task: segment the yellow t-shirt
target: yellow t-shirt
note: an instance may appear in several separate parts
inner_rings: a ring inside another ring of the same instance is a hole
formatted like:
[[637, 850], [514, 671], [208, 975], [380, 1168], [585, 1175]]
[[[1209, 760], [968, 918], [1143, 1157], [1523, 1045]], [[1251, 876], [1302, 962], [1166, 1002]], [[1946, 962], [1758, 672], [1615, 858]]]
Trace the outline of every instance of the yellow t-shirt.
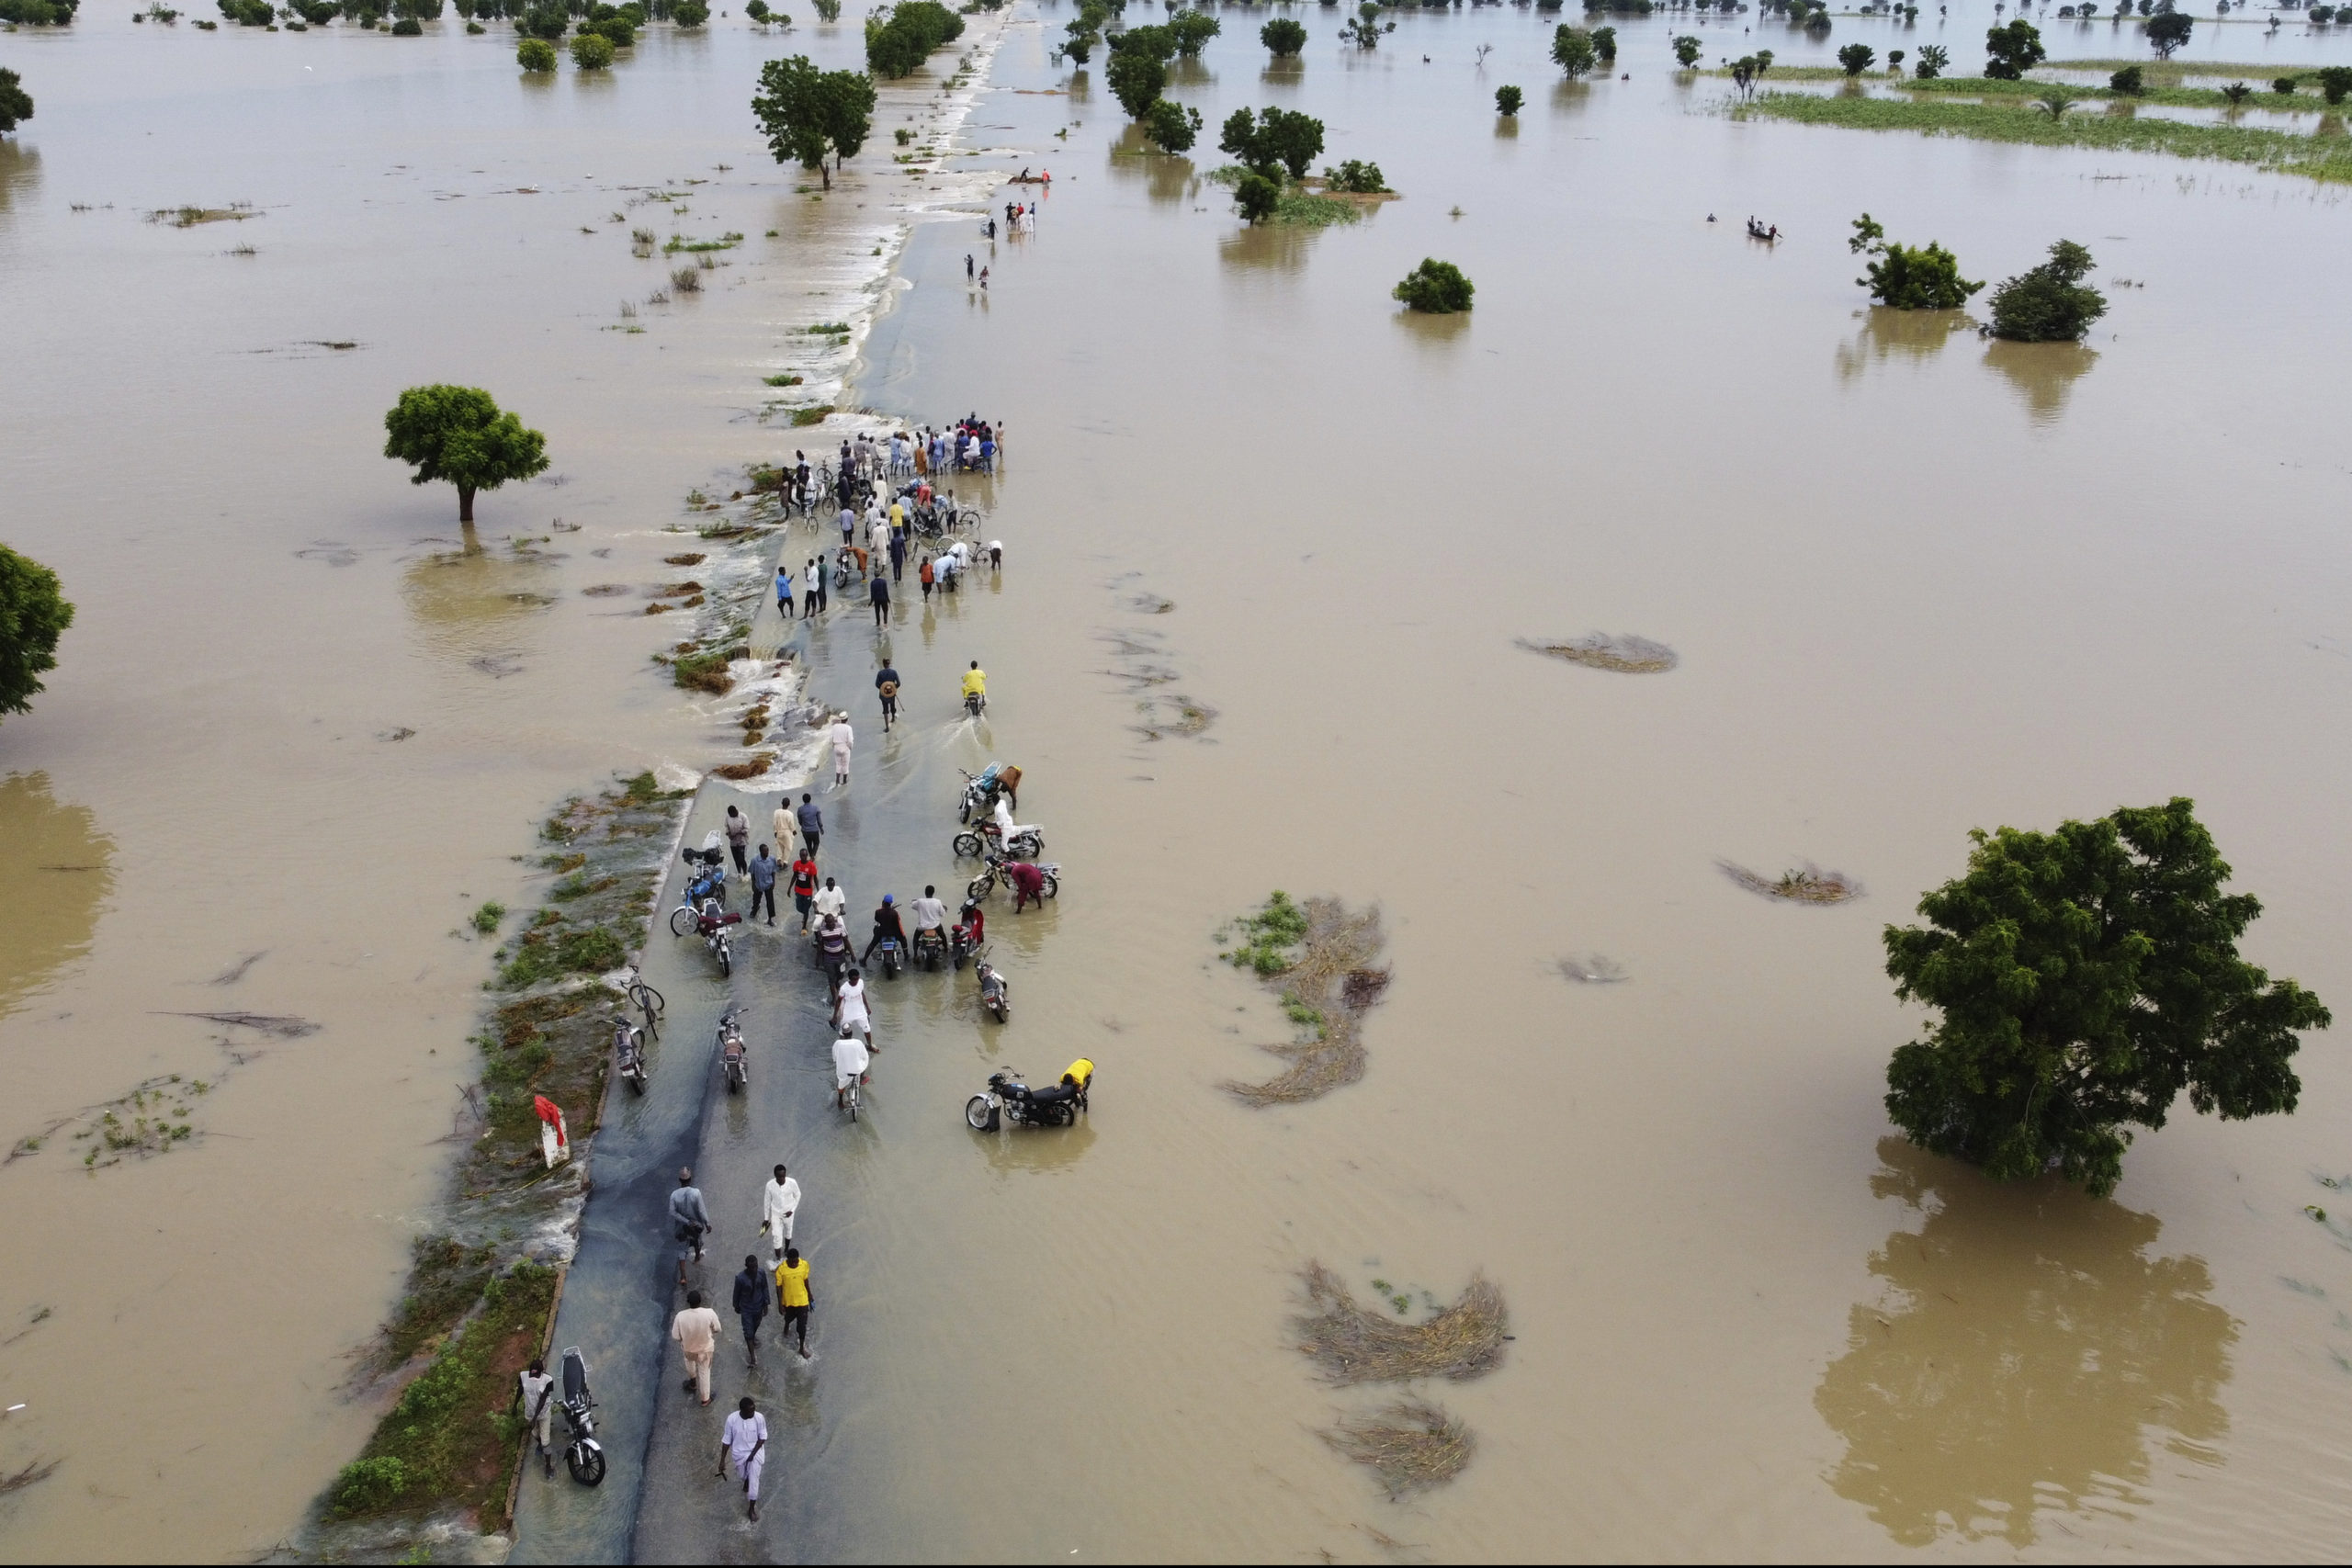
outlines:
[[964, 695], [985, 694], [985, 672], [974, 668], [967, 671], [962, 680], [962, 689]]
[[804, 1258], [798, 1264], [780, 1263], [775, 1268], [775, 1276], [784, 1307], [807, 1307], [811, 1303], [808, 1289], [809, 1264]]

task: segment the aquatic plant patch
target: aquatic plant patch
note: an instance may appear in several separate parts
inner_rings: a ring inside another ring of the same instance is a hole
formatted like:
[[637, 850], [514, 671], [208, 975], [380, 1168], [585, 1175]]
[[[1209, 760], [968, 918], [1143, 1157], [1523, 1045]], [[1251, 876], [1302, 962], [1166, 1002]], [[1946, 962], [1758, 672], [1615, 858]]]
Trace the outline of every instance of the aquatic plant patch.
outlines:
[[1778, 878], [1770, 878], [1730, 861], [1717, 861], [1717, 866], [1736, 884], [1759, 895], [1804, 904], [1829, 905], [1849, 901], [1861, 895], [1861, 885], [1838, 871], [1824, 872], [1809, 863], [1782, 873]]
[[1596, 633], [1585, 637], [1559, 642], [1517, 641], [1521, 648], [1592, 668], [1622, 673], [1650, 673], [1669, 671], [1679, 664], [1679, 655], [1666, 645], [1628, 634]]
[[1220, 956], [1251, 971], [1280, 995], [1284, 1013], [1299, 1032], [1292, 1041], [1261, 1048], [1290, 1064], [1283, 1073], [1261, 1084], [1228, 1080], [1220, 1087], [1251, 1106], [1304, 1102], [1362, 1078], [1367, 1059], [1360, 1035], [1364, 1017], [1382, 998], [1391, 979], [1389, 970], [1371, 966], [1384, 942], [1377, 908], [1351, 914], [1335, 898], [1310, 898], [1302, 906], [1277, 890], [1261, 910], [1235, 920], [1222, 932], [1240, 939]]

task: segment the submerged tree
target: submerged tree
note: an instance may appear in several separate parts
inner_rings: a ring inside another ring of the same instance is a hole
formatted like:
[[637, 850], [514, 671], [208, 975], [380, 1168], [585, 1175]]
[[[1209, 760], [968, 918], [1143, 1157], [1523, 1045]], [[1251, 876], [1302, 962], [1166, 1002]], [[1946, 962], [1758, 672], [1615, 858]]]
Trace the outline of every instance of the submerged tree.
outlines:
[[1584, 29], [1563, 24], [1556, 27], [1551, 49], [1551, 58], [1562, 70], [1566, 79], [1573, 81], [1591, 72], [1598, 62], [1599, 55], [1590, 34]]
[[1221, 23], [1218, 18], [1198, 10], [1185, 10], [1171, 16], [1166, 27], [1173, 38], [1177, 55], [1188, 58], [1197, 57], [1209, 39], [1221, 33]]
[[1870, 46], [1857, 42], [1839, 48], [1837, 57], [1846, 75], [1849, 77], [1858, 77], [1875, 62], [1875, 51]]
[[1496, 105], [1498, 115], [1507, 118], [1516, 116], [1523, 102], [1523, 92], [1516, 85], [1504, 85], [1498, 89], [1495, 96]]
[[1888, 1067], [1887, 1113], [1913, 1142], [1933, 1152], [1971, 1161], [2000, 1179], [2022, 1179], [2054, 1171], [2099, 1197], [2114, 1190], [2133, 1125], [2160, 1129], [2183, 1089], [2195, 1111], [2233, 1120], [2294, 1110], [2301, 1084], [2290, 1066], [2301, 1031], [2327, 1027], [2331, 1015], [2315, 996], [2239, 958], [2236, 941], [2261, 911], [2256, 898], [2220, 891], [2231, 872], [2185, 797], [2160, 807], [2121, 809], [2092, 823], [2065, 821], [2053, 832], [1974, 830], [1968, 871], [1921, 900], [1928, 927], [1886, 928], [1887, 969], [1900, 997], [1940, 1010], [1924, 1039], [1896, 1049]]
[[870, 130], [876, 91], [872, 78], [862, 72], [821, 72], [805, 56], [794, 56], [763, 64], [752, 107], [777, 163], [794, 162], [819, 174], [829, 190], [828, 153], [839, 161], [858, 152]]
[[13, 69], [0, 67], [0, 135], [14, 130], [19, 123], [34, 117], [34, 100], [22, 87], [19, 73]]
[[1994, 79], [2020, 80], [2026, 71], [2041, 62], [2047, 56], [2038, 29], [2020, 17], [2003, 27], [1989, 28], [1986, 37], [1987, 62], [1984, 75]]
[[1470, 310], [1476, 288], [1455, 265], [1432, 258], [1427, 258], [1394, 288], [1391, 296], [1416, 312], [1442, 314]]
[[1245, 107], [1233, 112], [1222, 125], [1219, 149], [1278, 185], [1284, 171], [1293, 181], [1303, 178], [1310, 164], [1323, 150], [1325, 129], [1322, 120], [1300, 112], [1270, 107], [1256, 114]]
[[1680, 66], [1686, 69], [1694, 67], [1702, 55], [1703, 47], [1702, 40], [1694, 35], [1679, 35], [1671, 40], [1673, 52]]
[[1107, 64], [1106, 74], [1111, 90], [1131, 119], [1142, 119], [1158, 100], [1166, 84], [1167, 69], [1165, 62], [1144, 49], [1115, 50]]
[[548, 468], [544, 434], [524, 427], [514, 413], [500, 411], [491, 394], [478, 389], [438, 384], [406, 389], [385, 417], [388, 438], [384, 456], [416, 467], [412, 484], [447, 481], [458, 487], [460, 523], [472, 523], [475, 491], [533, 477]]
[[1914, 74], [1917, 79], [1929, 80], [1938, 78], [1948, 65], [1950, 59], [1948, 51], [1938, 45], [1927, 45], [1920, 49]]
[[1963, 307], [1968, 298], [1984, 287], [1981, 281], [1971, 282], [1961, 278], [1955, 256], [1932, 241], [1923, 248], [1886, 243], [1883, 228], [1866, 212], [1853, 221], [1849, 252], [1878, 258], [1866, 263], [1866, 276], [1856, 280], [1882, 305], [1899, 310], [1952, 310]]
[[2168, 60], [2176, 51], [2188, 41], [2193, 29], [2194, 20], [2190, 16], [2177, 11], [2168, 10], [2151, 17], [2145, 28], [2146, 39], [2160, 58]]
[[1273, 179], [1253, 170], [1244, 174], [1235, 186], [1235, 200], [1241, 216], [1253, 225], [1261, 223], [1273, 215], [1280, 202], [1280, 188]]
[[39, 675], [55, 667], [54, 650], [61, 636], [74, 621], [74, 606], [62, 597], [59, 580], [54, 571], [0, 545], [0, 714], [28, 711], [31, 698], [44, 689]]
[[1153, 104], [1141, 121], [1143, 135], [1165, 152], [1174, 154], [1185, 152], [1194, 145], [1204, 122], [1200, 111], [1161, 98]]
[[2090, 252], [2076, 243], [2063, 240], [2052, 244], [2048, 261], [1997, 286], [1991, 299], [1994, 336], [2025, 342], [2078, 341], [2108, 307], [2102, 293], [2081, 281], [2095, 265]]
[[1261, 42], [1272, 56], [1279, 58], [1295, 57], [1302, 52], [1308, 37], [1306, 28], [1295, 20], [1285, 17], [1278, 17], [1266, 23], [1260, 30]]

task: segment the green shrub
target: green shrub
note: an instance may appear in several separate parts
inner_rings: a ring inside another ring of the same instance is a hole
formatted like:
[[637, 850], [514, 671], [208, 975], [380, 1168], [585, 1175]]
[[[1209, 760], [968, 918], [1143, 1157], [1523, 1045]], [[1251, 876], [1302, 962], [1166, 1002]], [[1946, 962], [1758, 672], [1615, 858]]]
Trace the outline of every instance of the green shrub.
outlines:
[[1235, 936], [1239, 939], [1232, 948], [1220, 952], [1219, 956], [1237, 967], [1249, 969], [1263, 977], [1285, 972], [1296, 960], [1292, 951], [1306, 940], [1310, 925], [1305, 910], [1282, 890], [1275, 890], [1259, 911], [1238, 918], [1217, 934], [1220, 941]]
[[1252, 170], [1244, 174], [1235, 186], [1235, 200], [1241, 216], [1251, 224], [1261, 223], [1273, 215], [1281, 198], [1281, 189], [1272, 180]]
[[[401, 17], [394, 22], [390, 30], [393, 36], [411, 37], [421, 36], [422, 30], [421, 23], [415, 17]], [[263, 4], [266, 9], [266, 0], [254, 0], [258, 4]]]
[[2090, 252], [2077, 243], [2063, 240], [2051, 246], [2050, 260], [2026, 273], [2003, 281], [1991, 299], [1994, 336], [2027, 342], [2078, 341], [2108, 307], [2102, 294], [2081, 281], [2095, 265]]
[[2330, 66], [2318, 71], [2317, 76], [2324, 101], [2331, 105], [2341, 105], [2352, 92], [2352, 67]]
[[552, 42], [560, 39], [569, 28], [568, 15], [561, 5], [531, 5], [522, 14], [516, 25], [518, 32], [526, 37]]
[[1475, 286], [1453, 264], [1427, 258], [1394, 288], [1391, 295], [1412, 310], [1424, 313], [1453, 313], [1471, 310]]
[[584, 71], [607, 69], [613, 64], [616, 52], [611, 40], [600, 33], [583, 32], [574, 37], [571, 45], [571, 52], [577, 67]]
[[495, 931], [506, 912], [503, 906], [494, 901], [485, 901], [472, 915], [470, 922], [479, 934], [488, 935]]
[[[1376, 164], [1351, 159], [1344, 161], [1335, 168], [1327, 166], [1325, 174], [1328, 189], [1353, 194], [1383, 194], [1388, 191], [1382, 171]], [[1516, 95], [1519, 89], [1508, 88], [1503, 91]]]
[[558, 68], [558, 59], [553, 44], [535, 37], [524, 39], [517, 46], [516, 58], [518, 66], [525, 71], [534, 73], [552, 73]]
[[709, 16], [709, 8], [704, 0], [675, 0], [671, 8], [671, 20], [680, 28], [695, 28], [706, 25]]
[[873, 74], [896, 79], [911, 74], [933, 51], [959, 38], [965, 28], [961, 17], [935, 0], [899, 0], [899, 4], [868, 18], [865, 36], [867, 65]]
[[1505, 85], [1498, 89], [1496, 96], [1496, 105], [1498, 115], [1509, 118], [1516, 116], [1523, 102], [1523, 94], [1521, 88], [1514, 85]]
[[404, 1462], [397, 1457], [384, 1456], [356, 1461], [345, 1466], [331, 1487], [331, 1512], [338, 1517], [382, 1511], [394, 1506], [408, 1488], [410, 1478]]
[[2111, 92], [2124, 96], [2141, 96], [2144, 91], [2143, 71], [2141, 66], [2134, 64], [2117, 71], [2110, 75], [2109, 85]]
[[1849, 251], [1879, 259], [1866, 262], [1866, 277], [1856, 279], [1858, 285], [1868, 288], [1879, 304], [1900, 310], [1958, 310], [1984, 285], [1961, 278], [1955, 255], [1932, 242], [1923, 248], [1886, 243], [1883, 228], [1867, 212], [1853, 221]]
[[1295, 57], [1301, 53], [1307, 40], [1307, 34], [1303, 25], [1295, 20], [1284, 17], [1269, 21], [1260, 30], [1261, 42], [1274, 57]]

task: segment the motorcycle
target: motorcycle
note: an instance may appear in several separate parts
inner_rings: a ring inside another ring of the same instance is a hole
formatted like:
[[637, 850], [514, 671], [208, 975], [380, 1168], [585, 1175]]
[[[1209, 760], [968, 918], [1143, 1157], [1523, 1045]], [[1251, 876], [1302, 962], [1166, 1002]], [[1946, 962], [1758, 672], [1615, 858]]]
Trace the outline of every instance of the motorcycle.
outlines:
[[1033, 860], [1043, 849], [1042, 824], [1015, 824], [1010, 844], [1002, 843], [1002, 830], [994, 818], [982, 821], [978, 827], [956, 833], [951, 846], [957, 856], [985, 856], [990, 849], [1008, 851], [1013, 859]]
[[967, 1125], [976, 1132], [997, 1132], [1002, 1119], [1010, 1119], [1013, 1124], [1038, 1127], [1069, 1125], [1088, 1110], [1093, 1063], [1082, 1057], [1072, 1063], [1057, 1084], [1034, 1089], [1020, 1081], [1017, 1069], [1008, 1068], [989, 1075], [987, 1090], [967, 1102]]
[[[967, 897], [968, 902], [976, 903], [984, 898], [994, 889], [1006, 862], [1001, 856], [989, 859], [988, 868], [967, 885]], [[1043, 896], [1048, 898], [1057, 897], [1060, 867], [1057, 863], [1035, 863], [1043, 877]]]
[[685, 851], [682, 857], [689, 868], [703, 867], [690, 877], [679, 906], [669, 918], [673, 935], [682, 936], [697, 928], [703, 904], [714, 901], [723, 908], [727, 898], [727, 876], [717, 850]]
[[718, 1030], [718, 1043], [729, 1093], [738, 1093], [747, 1086], [748, 1080], [746, 1047], [741, 1031], [738, 1013], [731, 1010], [722, 1018]]
[[1007, 792], [1002, 777], [1005, 764], [990, 763], [981, 773], [975, 775], [962, 769], [967, 781], [959, 802], [959, 820], [968, 824], [976, 818], [986, 819], [1000, 795]]
[[731, 948], [727, 929], [741, 922], [742, 917], [740, 913], [723, 911], [716, 899], [706, 899], [695, 912], [696, 930], [703, 937], [723, 976], [731, 975]]
[[948, 941], [953, 968], [960, 972], [967, 961], [975, 956], [979, 949], [983, 927], [978, 919], [978, 911], [977, 904], [967, 901], [962, 908], [960, 919], [949, 934]]
[[615, 1030], [616, 1070], [618, 1076], [628, 1083], [633, 1091], [640, 1095], [646, 1090], [649, 1067], [644, 1052], [644, 1032], [617, 1016], [614, 1021]]
[[593, 1411], [595, 1406], [589, 1390], [587, 1366], [582, 1352], [576, 1346], [562, 1351], [560, 1381], [562, 1393], [559, 1404], [571, 1437], [564, 1454], [567, 1469], [576, 1483], [591, 1487], [600, 1484], [605, 1474], [605, 1459], [600, 1444], [595, 1440]]
[[944, 956], [944, 941], [935, 927], [918, 931], [914, 938], [913, 954], [915, 962], [927, 972], [935, 971], [939, 959]]
[[977, 964], [976, 976], [978, 982], [981, 1004], [1001, 1024], [1010, 1022], [1009, 982], [985, 960]]
[[897, 978], [901, 965], [900, 944], [896, 938], [885, 937], [879, 942], [878, 950], [881, 962], [881, 972], [884, 979]]
[[[978, 693], [967, 693], [964, 697], [967, 716], [975, 719], [980, 716], [986, 706], [985, 694]], [[952, 591], [953, 577], [943, 580], [943, 584]]]

